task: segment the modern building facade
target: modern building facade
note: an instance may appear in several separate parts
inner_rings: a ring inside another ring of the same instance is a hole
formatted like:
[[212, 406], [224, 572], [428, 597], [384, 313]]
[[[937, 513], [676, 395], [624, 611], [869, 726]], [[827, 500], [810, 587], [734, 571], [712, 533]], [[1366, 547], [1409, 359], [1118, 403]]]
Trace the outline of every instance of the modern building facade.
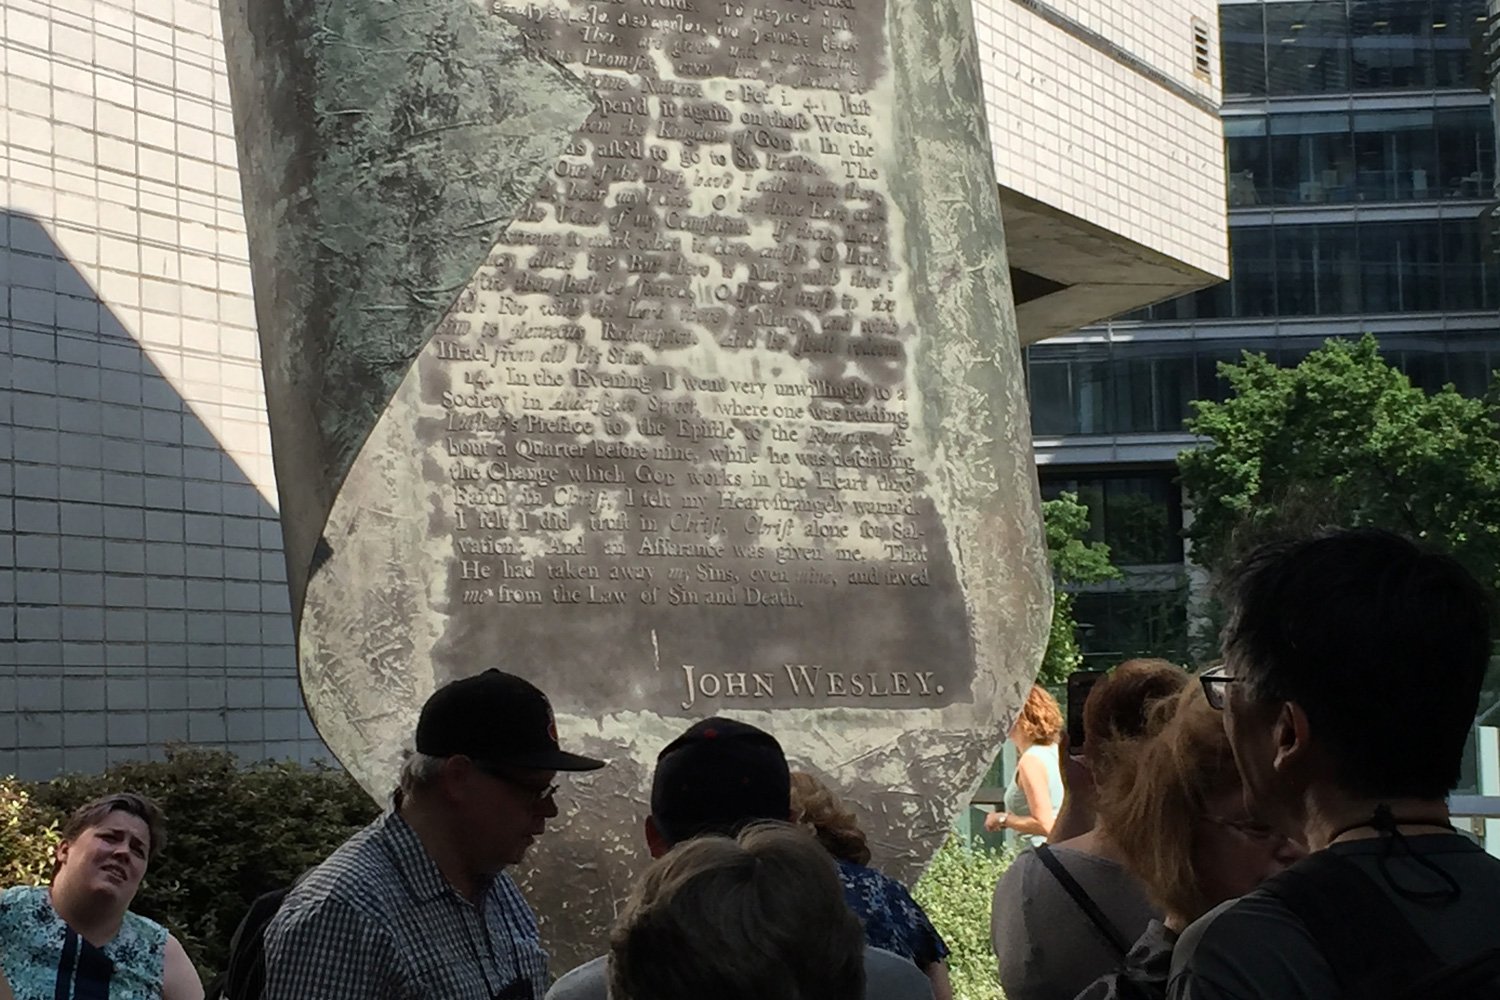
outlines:
[[[209, 0], [0, 0], [0, 380], [0, 772], [35, 778], [159, 755], [173, 742], [226, 748], [249, 758], [314, 759], [325, 752], [303, 709], [292, 643], [219, 15]], [[976, 23], [1023, 333], [1031, 341], [1220, 280], [1227, 274], [1218, 65], [1213, 0], [975, 0]]]
[[1167, 297], [1217, 283], [1228, 274], [1222, 175], [1225, 155], [1219, 118], [1220, 82], [1215, 0], [973, 0], [986, 100], [1021, 335], [1025, 344], [1051, 337]]
[[1495, 197], [1495, 121], [1479, 55], [1487, 20], [1485, 0], [1340, 0], [1237, 2], [1220, 3], [1232, 278], [1224, 285], [1164, 302], [1030, 349], [1028, 363], [1035, 435], [1044, 494], [1076, 489], [1091, 502], [1098, 533], [1130, 569], [1130, 580], [1080, 597], [1079, 618], [1091, 626], [1088, 647], [1104, 658], [1157, 649], [1183, 631], [1182, 506], [1173, 461], [1190, 440], [1181, 430], [1192, 400], [1222, 397], [1215, 366], [1250, 349], [1291, 365], [1329, 338], [1376, 334], [1388, 356], [1420, 386], [1481, 393], [1500, 360], [1500, 267], [1484, 220]]

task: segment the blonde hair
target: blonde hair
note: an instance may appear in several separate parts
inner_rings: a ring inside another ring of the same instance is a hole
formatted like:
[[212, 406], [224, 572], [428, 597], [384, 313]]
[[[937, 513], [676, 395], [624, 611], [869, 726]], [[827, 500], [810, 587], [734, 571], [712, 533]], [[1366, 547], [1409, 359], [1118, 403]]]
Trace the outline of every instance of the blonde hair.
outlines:
[[836, 858], [860, 865], [867, 865], [871, 858], [866, 836], [859, 827], [854, 813], [846, 808], [835, 794], [814, 776], [803, 772], [791, 772], [791, 791], [792, 819], [812, 832], [827, 851]]
[[1016, 722], [1016, 729], [1034, 744], [1043, 745], [1052, 745], [1057, 743], [1062, 733], [1064, 722], [1060, 707], [1055, 698], [1040, 685], [1033, 685]]
[[679, 845], [650, 866], [632, 894], [610, 934], [607, 968], [610, 996], [616, 1000], [752, 1000], [861, 1000], [864, 994], [864, 933], [860, 921], [847, 906], [834, 863], [825, 850], [803, 831], [785, 823], [761, 823], [747, 828], [737, 839], [705, 834]]
[[1220, 714], [1208, 704], [1200, 683], [1189, 683], [1174, 697], [1156, 702], [1150, 712], [1146, 733], [1142, 738], [1111, 741], [1103, 754], [1110, 763], [1099, 777], [1097, 810], [1103, 826], [1122, 854], [1126, 868], [1144, 883], [1153, 902], [1165, 912], [1195, 919], [1209, 909], [1210, 903], [1202, 893], [1192, 859], [1196, 830], [1207, 813], [1207, 800], [1242, 787]]

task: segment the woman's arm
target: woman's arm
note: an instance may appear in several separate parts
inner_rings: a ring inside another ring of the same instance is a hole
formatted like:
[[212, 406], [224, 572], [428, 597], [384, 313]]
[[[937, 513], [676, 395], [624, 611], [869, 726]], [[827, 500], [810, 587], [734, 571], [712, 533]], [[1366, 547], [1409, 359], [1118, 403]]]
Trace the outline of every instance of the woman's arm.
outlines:
[[952, 1000], [953, 994], [948, 969], [945, 961], [939, 960], [928, 965], [925, 971], [932, 985], [933, 1000]]
[[195, 967], [181, 944], [169, 934], [165, 951], [162, 999], [167, 1000], [204, 1000], [204, 989]]
[[14, 1000], [13, 994], [3, 974], [0, 974], [0, 1000]]
[[1075, 756], [1070, 753], [1066, 732], [1059, 741], [1059, 753], [1064, 799], [1048, 837], [1050, 844], [1058, 844], [1089, 833], [1097, 824], [1095, 806], [1096, 794], [1090, 766], [1082, 756]]

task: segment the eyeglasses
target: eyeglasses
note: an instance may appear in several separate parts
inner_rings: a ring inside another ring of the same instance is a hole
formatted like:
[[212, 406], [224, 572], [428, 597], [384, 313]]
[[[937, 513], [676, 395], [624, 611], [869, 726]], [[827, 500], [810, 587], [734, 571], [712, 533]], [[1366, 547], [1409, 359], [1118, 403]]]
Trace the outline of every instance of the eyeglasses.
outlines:
[[1231, 830], [1250, 840], [1261, 842], [1268, 842], [1281, 836], [1276, 830], [1264, 823], [1249, 819], [1231, 819], [1215, 816], [1206, 816], [1206, 821]]
[[555, 783], [541, 786], [523, 781], [500, 770], [482, 765], [476, 765], [481, 772], [500, 781], [525, 794], [529, 800], [529, 804], [535, 807], [551, 801], [559, 790], [559, 785]]
[[1242, 681], [1242, 678], [1230, 676], [1223, 665], [1211, 668], [1198, 676], [1203, 689], [1207, 703], [1215, 710], [1222, 711], [1225, 707], [1228, 685]]

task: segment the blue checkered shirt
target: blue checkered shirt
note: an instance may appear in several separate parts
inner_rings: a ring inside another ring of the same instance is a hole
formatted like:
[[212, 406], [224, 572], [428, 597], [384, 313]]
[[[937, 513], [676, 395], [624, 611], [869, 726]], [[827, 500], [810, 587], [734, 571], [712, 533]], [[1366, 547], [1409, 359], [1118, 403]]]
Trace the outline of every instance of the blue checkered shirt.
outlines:
[[540, 943], [534, 915], [508, 874], [496, 876], [478, 907], [463, 897], [446, 881], [411, 827], [393, 810], [351, 838], [292, 890], [267, 928], [265, 938], [266, 978], [263, 1000], [490, 1000], [497, 996], [542, 998], [548, 987], [547, 956]]

